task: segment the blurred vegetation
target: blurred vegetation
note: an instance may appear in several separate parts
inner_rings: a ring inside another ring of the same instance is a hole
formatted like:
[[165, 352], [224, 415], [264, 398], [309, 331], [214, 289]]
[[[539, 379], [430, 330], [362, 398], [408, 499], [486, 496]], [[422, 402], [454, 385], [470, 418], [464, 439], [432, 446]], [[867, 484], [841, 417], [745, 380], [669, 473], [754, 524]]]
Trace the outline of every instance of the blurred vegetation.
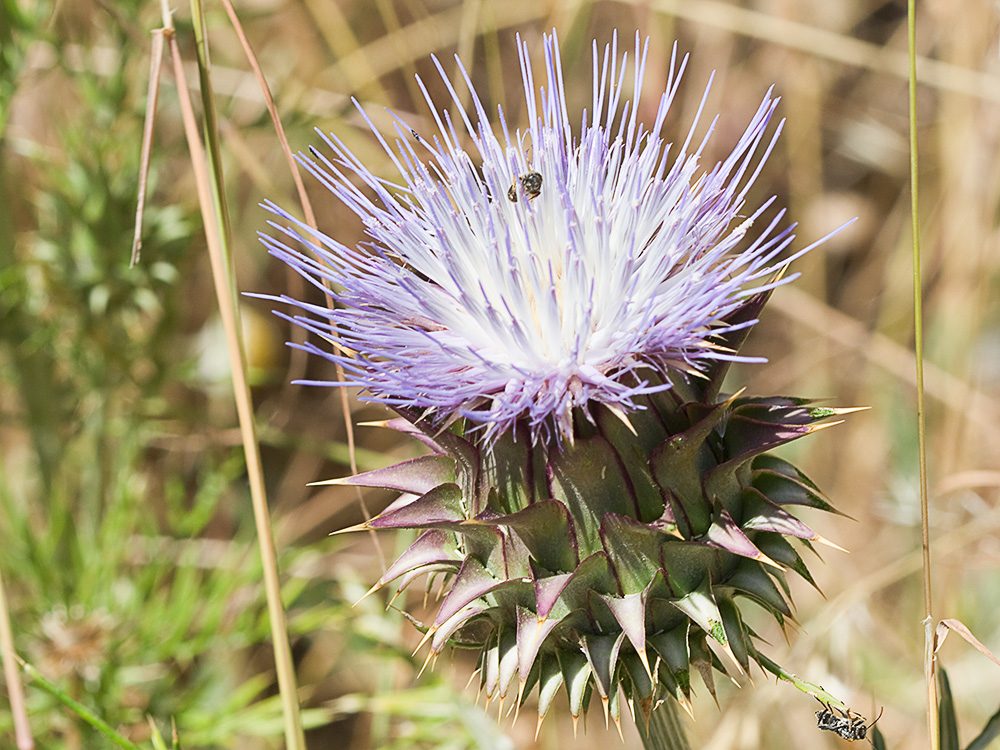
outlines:
[[[175, 718], [184, 748], [280, 747], [281, 729], [244, 468], [190, 172], [169, 73], [161, 90], [140, 264], [129, 268], [152, 29], [160, 25], [158, 6], [131, 2], [0, 0], [0, 556], [19, 653], [51, 680], [137, 742], [149, 740], [148, 714], [165, 734]], [[427, 56], [460, 54], [488, 107], [500, 103], [515, 123], [523, 117], [514, 33], [534, 44], [553, 26], [561, 36], [571, 108], [589, 104], [590, 39], [603, 45], [616, 27], [628, 48], [635, 28], [652, 39], [641, 113], [649, 122], [674, 39], [692, 59], [671, 123], [679, 135], [691, 120], [711, 70], [717, 71], [708, 111], [722, 113], [710, 156], [724, 154], [771, 83], [782, 96], [786, 130], [752, 198], [777, 195], [810, 242], [855, 215], [861, 220], [797, 265], [803, 278], [779, 292], [746, 349], [771, 360], [733, 372], [752, 392], [805, 394], [874, 408], [801, 445], [796, 459], [852, 520], [824, 518], [815, 526], [854, 554], [829, 553], [814, 573], [827, 598], [804, 586], [795, 592], [801, 626], [777, 660], [873, 717], [885, 705], [879, 728], [893, 750], [922, 746], [922, 648], [909, 251], [904, 2], [719, 0], [498, 3], [491, 0], [259, 0], [238, 10], [271, 85], [294, 151], [318, 142], [313, 127], [336, 132], [373, 170], [392, 177], [392, 168], [349, 101], [355, 96], [379, 124], [387, 106], [429, 131], [433, 127], [412, 76], [421, 73], [435, 97], [445, 93]], [[994, 651], [1000, 650], [1000, 457], [1000, 232], [1000, 66], [997, 13], [972, 0], [919, 4], [920, 109], [932, 510], [937, 616], [961, 618]], [[376, 595], [353, 607], [378, 575], [384, 554], [367, 537], [327, 539], [328, 532], [362, 519], [354, 491], [305, 484], [350, 472], [338, 394], [286, 385], [292, 377], [333, 378], [324, 363], [288, 356], [281, 344], [293, 335], [254, 300], [243, 310], [294, 650], [311, 746], [355, 748], [604, 747], [611, 739], [595, 716], [577, 741], [566, 717], [549, 718], [535, 742], [531, 711], [501, 729], [475, 705], [462, 655], [419, 676], [418, 631]], [[267, 218], [256, 204], [267, 197], [294, 209], [292, 186], [252, 75], [221, 7], [209, 6], [209, 31], [241, 291], [304, 294], [255, 241]], [[817, 731], [809, 698], [757, 677], [753, 687], [723, 689], [721, 717], [706, 695], [698, 700], [693, 744], [708, 748], [835, 747], [839, 739]], [[960, 736], [974, 737], [996, 709], [1000, 672], [956, 638], [944, 650]], [[106, 743], [28, 681], [31, 726], [40, 748], [99, 748]], [[417, 450], [382, 429], [358, 430], [361, 468], [389, 463]], [[349, 245], [362, 236], [350, 214], [309, 184], [321, 224]], [[182, 50], [192, 52], [187, 9], [175, 13]], [[385, 418], [378, 409], [351, 401], [354, 422]], [[0, 701], [0, 746], [12, 735], [7, 701]], [[784, 636], [760, 620], [760, 634], [779, 645]], [[405, 541], [386, 536], [384, 558]], [[390, 498], [367, 496], [373, 510]]]

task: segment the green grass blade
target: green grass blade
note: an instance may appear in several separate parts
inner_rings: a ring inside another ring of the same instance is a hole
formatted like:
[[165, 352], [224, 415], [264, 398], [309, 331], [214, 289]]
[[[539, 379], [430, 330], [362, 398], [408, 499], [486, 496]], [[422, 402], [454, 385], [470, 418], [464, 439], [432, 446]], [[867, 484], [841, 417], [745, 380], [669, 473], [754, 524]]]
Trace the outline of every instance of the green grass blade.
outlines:
[[46, 678], [31, 665], [25, 662], [21, 662], [25, 671], [39, 686], [55, 698], [88, 724], [118, 746], [127, 750], [141, 750], [138, 746], [119, 734], [87, 707], [72, 698]]
[[938, 669], [939, 693], [939, 702], [938, 717], [940, 750], [961, 750], [959, 739], [954, 700], [950, 689], [950, 685], [945, 669]]
[[983, 729], [977, 737], [971, 741], [965, 750], [984, 750], [998, 737], [1000, 737], [1000, 708], [989, 718]]

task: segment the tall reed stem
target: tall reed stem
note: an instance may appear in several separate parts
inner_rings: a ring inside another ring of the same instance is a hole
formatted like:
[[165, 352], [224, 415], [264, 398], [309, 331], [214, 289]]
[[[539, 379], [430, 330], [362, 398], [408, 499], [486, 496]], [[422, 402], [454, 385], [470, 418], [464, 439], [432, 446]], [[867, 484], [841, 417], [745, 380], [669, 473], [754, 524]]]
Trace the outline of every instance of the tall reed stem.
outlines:
[[[206, 127], [210, 159], [207, 165], [184, 75], [180, 53], [168, 10], [164, 6], [164, 25], [178, 89], [179, 99], [204, 226], [219, 309], [226, 336], [239, 424], [246, 459], [249, 483], [259, 545], [275, 660], [275, 666], [285, 723], [286, 746], [290, 750], [306, 750], [293, 665], [281, 599], [275, 547], [264, 486], [262, 465], [255, 431], [250, 390], [246, 373], [245, 358], [230, 255], [225, 244], [227, 224], [216, 128]], [[194, 0], [195, 24], [199, 40], [199, 64], [202, 75], [202, 97], [206, 113], [213, 112], [210, 87], [206, 86], [209, 73], [200, 5]]]
[[917, 79], [916, 68], [916, 21], [915, 0], [908, 0], [909, 103], [909, 133], [913, 270], [915, 360], [916, 372], [918, 444], [919, 485], [923, 558], [924, 636], [925, 644], [924, 665], [927, 700], [927, 718], [930, 749], [937, 750], [939, 743], [937, 692], [934, 657], [934, 634], [935, 628], [932, 605], [928, 486], [926, 452], [926, 420], [924, 396], [921, 253], [920, 248], [918, 144], [916, 94]]

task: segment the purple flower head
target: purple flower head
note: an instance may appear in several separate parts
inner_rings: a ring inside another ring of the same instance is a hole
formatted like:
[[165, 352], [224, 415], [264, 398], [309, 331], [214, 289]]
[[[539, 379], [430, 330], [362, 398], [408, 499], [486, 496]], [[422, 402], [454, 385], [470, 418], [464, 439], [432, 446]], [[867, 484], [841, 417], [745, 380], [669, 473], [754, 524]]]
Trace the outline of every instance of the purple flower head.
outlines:
[[[308, 342], [303, 348], [344, 366], [343, 385], [362, 387], [364, 396], [441, 426], [463, 417], [489, 441], [523, 421], [534, 438], [572, 437], [572, 410], [598, 401], [624, 412], [639, 407], [635, 398], [670, 385], [650, 374], [703, 369], [713, 359], [750, 360], [720, 346], [717, 337], [733, 329], [724, 322], [748, 297], [794, 278], [775, 279], [778, 270], [809, 249], [781, 258], [793, 238], [792, 226], [780, 227], [783, 211], [765, 222], [761, 217], [772, 201], [748, 211], [744, 199], [781, 130], [765, 136], [778, 100], [768, 92], [729, 156], [706, 170], [700, 160], [715, 121], [701, 141], [695, 141], [696, 120], [679, 147], [666, 142], [662, 128], [686, 64], [674, 54], [652, 126], [638, 122], [636, 102], [623, 101], [628, 54], [618, 55], [617, 38], [601, 53], [593, 47], [593, 99], [574, 132], [566, 100], [556, 34], [544, 39], [544, 85], [537, 89], [526, 43], [518, 39], [528, 125], [512, 133], [500, 108], [492, 118], [481, 103], [461, 62], [457, 65], [474, 104], [468, 114], [440, 62], [434, 61], [454, 101], [457, 120], [436, 106], [420, 81], [439, 132], [420, 136], [398, 117], [391, 143], [365, 118], [401, 175], [398, 183], [375, 175], [335, 136], [323, 137], [333, 157], [314, 149], [299, 161], [362, 220], [370, 241], [352, 249], [301, 223], [272, 203], [265, 206], [283, 220], [271, 225], [292, 243], [263, 236], [269, 250], [318, 287], [330, 286], [336, 310], [280, 297], [303, 312], [291, 319], [329, 343], [327, 350]], [[648, 46], [636, 36], [631, 91], [640, 93]]]

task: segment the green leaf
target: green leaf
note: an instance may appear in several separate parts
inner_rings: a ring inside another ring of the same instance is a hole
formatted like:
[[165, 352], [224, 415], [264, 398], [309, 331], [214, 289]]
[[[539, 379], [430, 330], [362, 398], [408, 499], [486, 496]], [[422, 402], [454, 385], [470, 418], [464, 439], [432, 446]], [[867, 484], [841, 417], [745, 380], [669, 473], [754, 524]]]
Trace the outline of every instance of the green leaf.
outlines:
[[811, 432], [808, 427], [794, 425], [778, 424], [734, 415], [727, 422], [724, 438], [725, 452], [730, 462], [742, 462], [799, 438]]
[[478, 618], [484, 615], [492, 608], [490, 604], [481, 599], [471, 602], [452, 616], [438, 627], [427, 631], [426, 637], [431, 637], [431, 653], [440, 653], [448, 643], [449, 639], [461, 628]]
[[[621, 691], [614, 688], [607, 702], [607, 708], [611, 718], [615, 725], [620, 729], [620, 715], [621, 709], [620, 705]], [[607, 724], [607, 715], [606, 717], [606, 726]]]
[[733, 554], [756, 560], [760, 560], [762, 556], [761, 552], [739, 527], [727, 511], [717, 502], [714, 509], [713, 521], [706, 533], [704, 538], [699, 540], [711, 546], [717, 547]]
[[744, 531], [756, 530], [774, 532], [811, 541], [819, 538], [815, 532], [792, 514], [770, 501], [756, 489], [748, 488], [742, 495], [745, 511], [745, 515], [741, 525]]
[[717, 699], [714, 681], [713, 668], [717, 668], [719, 672], [726, 673], [724, 669], [707, 645], [705, 636], [700, 634], [696, 637], [692, 637], [690, 645], [692, 665], [701, 677], [710, 694], [717, 703]]
[[511, 627], [507, 626], [500, 629], [499, 648], [499, 664], [498, 679], [499, 695], [502, 700], [506, 697], [518, 669], [518, 640], [516, 630]]
[[722, 618], [706, 580], [699, 588], [676, 600], [671, 600], [672, 604], [683, 612], [704, 631], [723, 645], [727, 642], [722, 622]]
[[720, 556], [719, 551], [706, 545], [697, 545], [682, 541], [668, 540], [660, 546], [661, 565], [667, 575], [667, 583], [674, 596], [680, 597], [702, 586], [715, 567]]
[[422, 569], [426, 572], [445, 569], [450, 570], [457, 569], [462, 560], [454, 534], [435, 529], [424, 533], [392, 563], [380, 579], [375, 588], [379, 588], [401, 576]]
[[943, 667], [938, 670], [938, 681], [939, 699], [938, 703], [939, 719], [939, 734], [940, 750], [961, 750], [954, 701], [946, 671]]
[[499, 628], [493, 632], [487, 641], [483, 651], [482, 682], [482, 686], [487, 697], [492, 700], [497, 695], [500, 678], [500, 666], [501, 654], [499, 640]]
[[828, 408], [818, 408], [813, 406], [815, 400], [800, 397], [766, 396], [743, 397], [734, 402], [733, 413], [744, 417], [774, 424], [795, 425], [806, 425], [832, 416], [835, 412]]
[[542, 617], [562, 617], [574, 611], [589, 608], [591, 595], [610, 594], [617, 593], [618, 588], [610, 567], [606, 553], [595, 553], [582, 561], [572, 574], [535, 579], [536, 612]]
[[966, 750], [986, 750], [990, 743], [1000, 735], [1000, 708], [989, 719], [980, 733], [967, 747]]
[[481, 518], [450, 524], [442, 522], [441, 527], [451, 528], [460, 535], [461, 545], [466, 555], [477, 556], [496, 577], [515, 578], [526, 577], [530, 570], [528, 550], [516, 535], [509, 535], [495, 525], [492, 518]]
[[[728, 657], [738, 673], [742, 673], [742, 668], [732, 651], [729, 643], [721, 613], [706, 580], [701, 587], [678, 600], [671, 600], [672, 604], [683, 612], [709, 636], [717, 643], [720, 650]], [[692, 650], [696, 639], [692, 639]], [[693, 655], [691, 664], [695, 663]]]
[[627, 651], [620, 656], [621, 662], [625, 667], [631, 681], [631, 697], [636, 698], [651, 709], [651, 701], [656, 687], [647, 670], [644, 661], [639, 658], [638, 654]]

